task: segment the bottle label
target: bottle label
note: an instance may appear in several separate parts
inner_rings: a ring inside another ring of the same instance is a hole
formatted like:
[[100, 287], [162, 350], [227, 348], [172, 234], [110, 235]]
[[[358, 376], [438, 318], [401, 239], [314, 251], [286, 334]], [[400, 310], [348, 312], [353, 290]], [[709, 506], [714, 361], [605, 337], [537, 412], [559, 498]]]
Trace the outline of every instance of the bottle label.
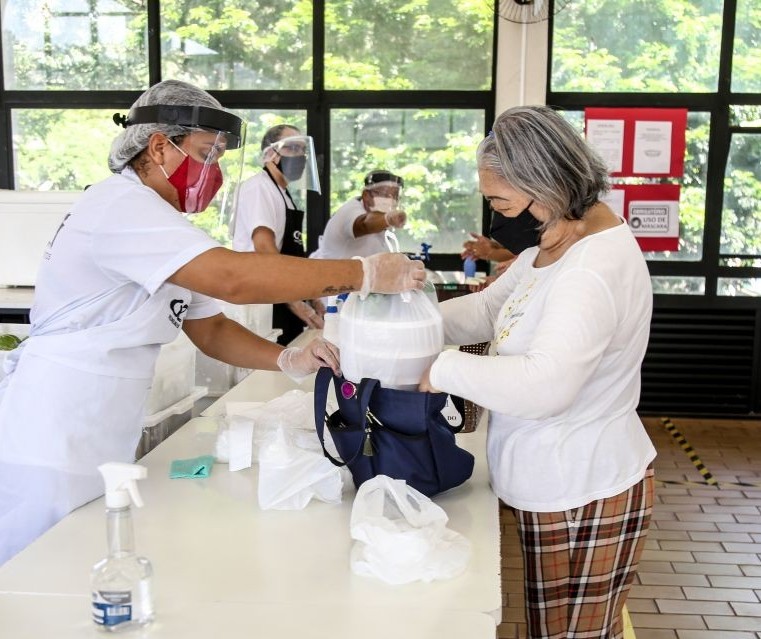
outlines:
[[99, 590], [93, 591], [92, 610], [93, 620], [96, 624], [104, 626], [113, 626], [132, 620], [132, 595], [131, 591], [107, 591]]

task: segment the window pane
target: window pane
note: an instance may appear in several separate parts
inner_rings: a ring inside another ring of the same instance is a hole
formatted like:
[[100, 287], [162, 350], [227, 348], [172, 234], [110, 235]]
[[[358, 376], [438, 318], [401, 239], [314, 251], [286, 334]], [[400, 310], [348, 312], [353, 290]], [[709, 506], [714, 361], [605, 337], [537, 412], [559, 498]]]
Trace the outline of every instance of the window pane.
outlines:
[[693, 295], [705, 295], [705, 278], [701, 277], [667, 276], [652, 276], [651, 281], [654, 294], [670, 294]]
[[717, 285], [717, 293], [721, 296], [746, 297], [761, 297], [761, 278], [718, 278]]
[[742, 127], [761, 127], [761, 105], [730, 105], [730, 125]]
[[724, 197], [722, 217], [720, 251], [726, 255], [761, 255], [761, 135], [747, 134], [734, 134], [732, 137], [724, 181]]
[[163, 77], [183, 80], [209, 90], [260, 89], [277, 89], [282, 90], [311, 89], [312, 82], [312, 0], [161, 0], [162, 70]]
[[18, 109], [12, 111], [12, 120], [15, 174], [13, 179], [17, 190], [80, 190], [109, 176], [107, 161], [111, 143], [121, 130], [111, 119], [115, 109], [97, 110]]
[[[283, 123], [294, 125], [304, 133], [306, 129], [306, 111], [243, 110], [233, 109], [236, 114], [247, 121], [246, 146], [244, 153], [244, 164], [242, 170], [241, 181], [250, 177], [262, 170], [262, 164], [260, 160], [261, 142], [263, 136], [270, 127]], [[189, 220], [195, 225], [203, 229], [215, 239], [225, 246], [231, 246], [231, 238], [229, 234], [229, 219], [224, 219], [220, 214], [215, 200], [204, 212], [189, 216]], [[305, 194], [289, 188], [289, 192], [293, 198], [296, 205], [306, 211]], [[235, 178], [229, 173], [234, 167], [222, 166], [225, 180]]]
[[705, 222], [707, 163], [708, 147], [710, 128], [710, 114], [702, 112], [689, 112], [687, 121], [684, 175], [681, 179], [681, 191], [679, 209], [679, 250], [675, 252], [645, 252], [646, 259], [656, 261], [700, 261], [703, 253], [703, 234]]
[[41, 90], [142, 89], [148, 86], [145, 4], [126, 1], [122, 3], [108, 0], [8, 0], [2, 12], [4, 76], [5, 88], [16, 90]]
[[732, 69], [732, 92], [761, 92], [761, 75], [758, 71], [761, 67], [761, 4], [756, 0], [737, 0], [735, 27], [734, 51]]
[[493, 33], [492, 3], [469, 0], [419, 0], [413, 3], [406, 0], [327, 0], [325, 12], [325, 84], [328, 89], [361, 90], [486, 90], [491, 88]]
[[721, 0], [660, 0], [644, 3], [639, 0], [592, 0], [587, 2], [570, 3], [554, 16], [551, 87], [554, 91], [612, 92], [695, 92], [716, 91], [718, 84], [718, 73], [723, 4]]
[[409, 216], [405, 228], [397, 233], [402, 250], [415, 252], [423, 241], [430, 244], [434, 253], [459, 253], [469, 231], [481, 231], [482, 201], [478, 189], [475, 149], [483, 137], [485, 115], [481, 110], [343, 109], [331, 112], [331, 181], [330, 208], [333, 212], [346, 201], [360, 193], [363, 176], [372, 169], [385, 168], [402, 176], [405, 181], [402, 206]]

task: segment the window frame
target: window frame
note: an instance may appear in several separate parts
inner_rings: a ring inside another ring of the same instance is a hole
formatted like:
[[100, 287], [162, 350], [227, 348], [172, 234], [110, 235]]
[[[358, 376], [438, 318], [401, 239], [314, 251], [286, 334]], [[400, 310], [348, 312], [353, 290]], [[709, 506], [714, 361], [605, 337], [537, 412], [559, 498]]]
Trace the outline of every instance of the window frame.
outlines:
[[548, 28], [548, 46], [546, 88], [546, 104], [565, 110], [582, 110], [587, 107], [668, 108], [686, 108], [691, 111], [702, 111], [710, 114], [710, 128], [707, 159], [705, 221], [703, 232], [703, 254], [699, 261], [669, 261], [647, 260], [651, 276], [705, 277], [705, 295], [656, 294], [656, 303], [663, 307], [761, 308], [761, 298], [718, 296], [717, 287], [719, 278], [761, 278], [761, 267], [730, 267], [719, 263], [728, 256], [720, 254], [721, 220], [724, 192], [724, 174], [728, 159], [732, 133], [754, 131], [746, 127], [730, 126], [731, 106], [761, 105], [761, 93], [732, 93], [731, 88], [731, 77], [734, 48], [736, 0], [724, 0], [718, 82], [717, 90], [713, 92], [677, 94], [673, 93], [597, 93], [552, 91], [552, 82], [554, 21], [554, 0], [550, 0], [551, 6]]
[[[330, 144], [330, 117], [332, 109], [353, 108], [458, 109], [483, 110], [485, 136], [495, 116], [499, 25], [497, 11], [493, 13], [492, 66], [489, 90], [458, 91], [425, 90], [403, 91], [354, 91], [325, 89], [324, 59], [325, 55], [324, 1], [314, 0], [312, 6], [313, 67], [312, 72], [312, 89], [305, 90], [209, 90], [211, 94], [229, 109], [298, 109], [307, 111], [307, 129], [314, 140], [316, 149], [328, 149]], [[144, 90], [70, 91], [5, 90], [2, 54], [0, 49], [0, 189], [14, 189], [14, 167], [11, 114], [12, 109], [50, 108], [51, 93], [55, 96], [55, 108], [101, 109], [105, 108], [124, 111]], [[307, 198], [307, 250], [317, 249], [317, 240], [330, 216], [330, 170], [327, 153], [317, 153], [323, 196], [309, 191]], [[161, 30], [160, 0], [146, 0], [147, 21], [148, 81], [150, 87], [161, 80]], [[429, 267], [440, 270], [459, 270], [463, 267], [459, 255], [432, 253]], [[484, 206], [482, 212], [483, 230], [489, 227], [488, 207]], [[249, 145], [258, 141], [247, 140]]]

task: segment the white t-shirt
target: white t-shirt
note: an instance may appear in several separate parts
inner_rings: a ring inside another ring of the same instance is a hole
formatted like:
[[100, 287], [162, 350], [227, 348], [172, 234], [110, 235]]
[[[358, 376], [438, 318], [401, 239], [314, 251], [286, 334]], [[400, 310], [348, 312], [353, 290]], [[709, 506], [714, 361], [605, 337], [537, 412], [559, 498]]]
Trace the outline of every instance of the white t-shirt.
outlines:
[[617, 495], [641, 480], [656, 452], [636, 412], [640, 394], [640, 369], [647, 345], [652, 308], [652, 291], [646, 262], [626, 223], [590, 236], [574, 244], [558, 262], [540, 269], [532, 266], [539, 249], [526, 249], [506, 272], [482, 292], [442, 303], [446, 343], [463, 344], [494, 340], [498, 356], [482, 357], [454, 350], [443, 352], [431, 368], [430, 382], [437, 389], [462, 396], [491, 410], [487, 448], [492, 488], [505, 503], [519, 509], [537, 512], [556, 512], [576, 508], [595, 500]]
[[275, 241], [277, 248], [281, 251], [285, 229], [286, 215], [286, 207], [284, 198], [288, 197], [285, 190], [276, 185], [264, 170], [240, 184], [235, 215], [233, 222], [232, 243], [233, 250], [244, 252], [250, 252], [255, 251], [252, 240], [252, 234], [257, 227], [265, 227], [271, 229], [275, 235]]
[[[90, 187], [73, 206], [63, 228], [59, 229], [44, 256], [36, 281], [35, 300], [31, 313], [32, 335], [58, 334], [108, 324], [133, 312], [181, 267], [202, 253], [220, 245], [201, 230], [194, 226], [152, 189], [143, 185], [132, 169], [127, 167], [124, 171]], [[192, 299], [185, 319], [197, 319], [211, 316], [220, 312], [218, 304], [207, 296], [192, 291]]]
[[382, 232], [356, 237], [354, 235], [353, 226], [356, 219], [367, 212], [361, 200], [357, 198], [352, 198], [343, 204], [331, 217], [326, 226], [320, 242], [320, 248], [310, 256], [325, 259], [347, 259], [357, 255], [365, 257], [382, 252], [388, 252]]

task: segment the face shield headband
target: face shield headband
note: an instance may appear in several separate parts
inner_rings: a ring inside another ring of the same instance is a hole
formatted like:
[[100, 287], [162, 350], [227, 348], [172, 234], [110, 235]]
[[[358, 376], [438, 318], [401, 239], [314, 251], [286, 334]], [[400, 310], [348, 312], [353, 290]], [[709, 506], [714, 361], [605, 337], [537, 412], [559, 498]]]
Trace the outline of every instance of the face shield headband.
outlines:
[[114, 114], [113, 118], [115, 123], [124, 127], [139, 124], [164, 124], [185, 127], [189, 129], [200, 129], [218, 132], [225, 136], [227, 150], [241, 148], [245, 142], [246, 124], [241, 118], [224, 110], [201, 106], [163, 105], [153, 105], [132, 108], [127, 116]]
[[289, 188], [294, 188], [298, 190], [310, 190], [321, 193], [313, 140], [312, 136], [299, 135], [282, 138], [262, 150], [262, 160], [267, 161], [272, 161], [284, 175], [289, 184]]

